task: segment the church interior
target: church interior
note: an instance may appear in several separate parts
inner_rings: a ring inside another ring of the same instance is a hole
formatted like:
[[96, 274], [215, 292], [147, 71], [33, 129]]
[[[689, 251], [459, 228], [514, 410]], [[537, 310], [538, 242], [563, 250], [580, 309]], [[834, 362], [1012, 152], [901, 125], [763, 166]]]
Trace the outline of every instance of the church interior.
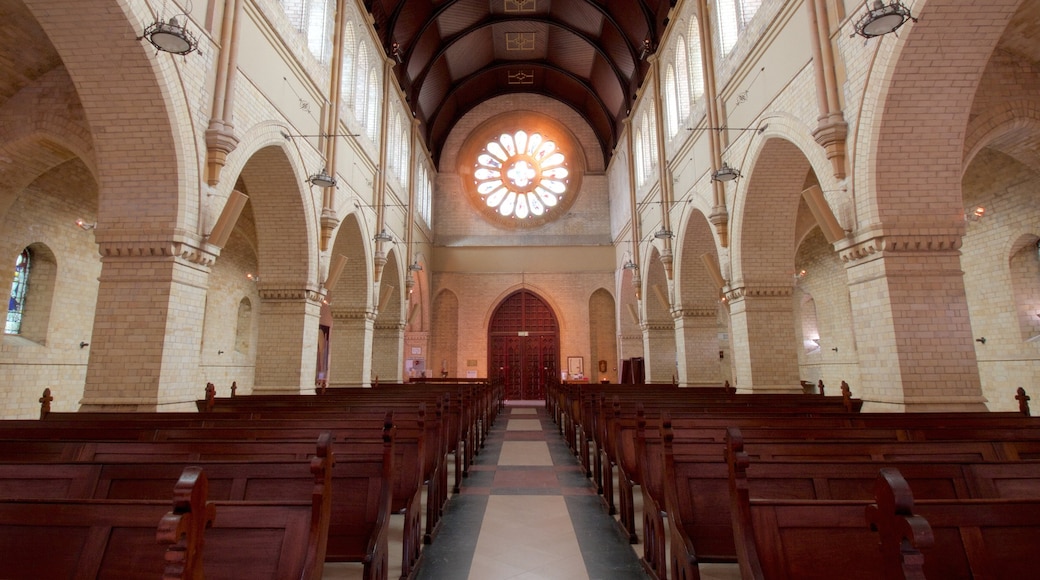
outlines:
[[[441, 451], [430, 455], [406, 506], [392, 509], [396, 554], [362, 571], [309, 563], [313, 577], [492, 578], [767, 578], [733, 514], [738, 541], [715, 557], [682, 527], [683, 491], [660, 491], [647, 460], [674, 478], [693, 412], [727, 415], [739, 400], [793, 429], [802, 415], [859, 414], [875, 429], [898, 428], [904, 439], [966, 439], [1000, 448], [990, 463], [1040, 457], [1000, 439], [1040, 440], [1027, 407], [1040, 385], [1040, 3], [1023, 0], [41, 0], [0, 0], [0, 261], [0, 287], [11, 289], [0, 357], [1, 431], [36, 433], [31, 424], [106, 417], [137, 426], [132, 414], [173, 422], [237, 399], [269, 399], [290, 422], [322, 394], [359, 397], [357, 425], [389, 438], [375, 404], [394, 408], [398, 462], [407, 452], [413, 411], [383, 399], [394, 386], [422, 409], [416, 430], [444, 421]], [[535, 519], [530, 529], [501, 532], [510, 543], [551, 538], [576, 560], [541, 545], [500, 558], [472, 555], [493, 541], [455, 523], [468, 517], [492, 530], [492, 511], [507, 521]], [[757, 424], [737, 422], [747, 439], [714, 424], [738, 493], [740, 444], [754, 450]], [[613, 437], [631, 436], [638, 457], [629, 464]], [[243, 425], [275, 413], [231, 407]], [[638, 406], [645, 424], [631, 432], [622, 418]], [[924, 549], [928, 577], [958, 577], [939, 570]], [[537, 527], [563, 513], [560, 535]], [[458, 405], [457, 433], [448, 437], [448, 409]], [[900, 480], [889, 477], [877, 485], [900, 497]], [[922, 435], [935, 422], [964, 432]], [[445, 515], [437, 539], [419, 533]], [[0, 504], [0, 538], [12, 526]], [[1001, 496], [1040, 503], [1037, 493]], [[0, 450], [0, 483], [10, 455]], [[330, 536], [328, 554], [343, 548]]]

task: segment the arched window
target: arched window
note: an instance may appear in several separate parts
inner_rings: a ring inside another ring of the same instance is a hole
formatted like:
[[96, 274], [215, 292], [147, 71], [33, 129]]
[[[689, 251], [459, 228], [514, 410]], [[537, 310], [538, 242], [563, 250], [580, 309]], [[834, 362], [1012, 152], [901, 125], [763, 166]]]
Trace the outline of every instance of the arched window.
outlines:
[[646, 171], [644, 167], [643, 160], [644, 159], [643, 152], [644, 145], [642, 136], [643, 134], [642, 128], [638, 128], [635, 133], [633, 138], [634, 146], [634, 161], [637, 187], [641, 187], [645, 182]]
[[8, 310], [5, 327], [5, 334], [20, 334], [25, 303], [27, 295], [32, 261], [32, 256], [29, 248], [25, 248], [18, 256], [15, 263], [14, 276], [10, 293]]
[[355, 117], [362, 125], [366, 125], [366, 102], [368, 90], [366, 91], [368, 63], [368, 54], [367, 47], [364, 42], [360, 42], [357, 53], [358, 55], [354, 76], [355, 83], [354, 96], [354, 106], [353, 106]]
[[730, 52], [740, 35], [750, 22], [761, 5], [761, 0], [717, 0], [716, 6], [717, 10], [717, 26], [720, 49], [720, 56], [724, 56]]
[[408, 182], [411, 171], [410, 146], [409, 139], [409, 131], [405, 127], [401, 134], [401, 148], [402, 152], [401, 175], [402, 183], [408, 184]]
[[652, 102], [644, 116], [644, 138], [646, 141], [644, 152], [646, 156], [645, 163], [648, 177], [653, 167], [655, 167], [658, 161], [657, 139], [656, 132], [656, 118], [657, 112]]
[[308, 14], [305, 33], [309, 50], [322, 63], [328, 62], [328, 58], [331, 51], [331, 35], [333, 19], [330, 6], [331, 0], [310, 0], [311, 2], [308, 8]]
[[665, 105], [667, 113], [668, 133], [669, 138], [674, 137], [678, 131], [679, 125], [678, 95], [676, 85], [675, 71], [673, 65], [669, 64], [666, 70], [664, 88]]
[[677, 125], [689, 116], [691, 107], [688, 58], [687, 50], [685, 40], [681, 35], [677, 41], [675, 57], [675, 81], [677, 90], [678, 110]]
[[366, 126], [370, 138], [374, 141], [378, 138], [380, 131], [379, 122], [377, 118], [381, 96], [380, 86], [378, 82], [378, 77], [375, 68], [371, 68], [368, 72], [368, 79], [369, 89], [372, 93], [368, 99], [366, 110]]
[[688, 30], [688, 43], [689, 58], [688, 62], [692, 93], [691, 102], [703, 96], [704, 88], [701, 36], [700, 35], [699, 22], [696, 16], [692, 16]]
[[354, 28], [354, 24], [348, 21], [345, 27], [343, 44], [341, 85], [340, 89], [341, 93], [341, 101], [348, 106], [353, 106], [354, 86], [354, 55], [356, 48], [356, 42]]

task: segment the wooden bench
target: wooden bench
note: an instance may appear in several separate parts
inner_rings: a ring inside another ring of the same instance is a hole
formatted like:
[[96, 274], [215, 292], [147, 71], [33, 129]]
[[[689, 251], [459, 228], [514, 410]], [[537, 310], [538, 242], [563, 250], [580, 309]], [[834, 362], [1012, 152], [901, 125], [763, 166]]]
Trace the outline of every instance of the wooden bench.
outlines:
[[741, 551], [739, 563], [743, 579], [819, 579], [840, 577], [852, 579], [903, 578], [1023, 578], [1034, 575], [1033, 563], [1026, 557], [1040, 544], [1040, 499], [915, 499], [910, 486], [897, 469], [885, 468], [878, 473], [874, 501], [752, 499], [747, 489], [734, 489], [734, 517]]
[[[0, 576], [7, 578], [158, 578], [226, 578], [286, 578], [321, 579], [330, 516], [329, 457], [312, 462], [313, 479], [300, 500], [207, 502], [208, 486], [202, 467], [185, 467], [175, 485], [172, 512], [169, 500], [57, 499], [0, 499]], [[167, 478], [167, 496], [171, 485]]]
[[[367, 580], [386, 573], [389, 554], [388, 541], [394, 467], [394, 430], [388, 427], [366, 440], [352, 440], [340, 446], [331, 473], [334, 492], [325, 558], [330, 561], [363, 563]], [[282, 441], [116, 441], [94, 440], [71, 441], [53, 440], [0, 440], [0, 461], [30, 463], [45, 461], [75, 461], [148, 464], [159, 462], [237, 461], [242, 462], [294, 462], [305, 464], [317, 455], [313, 438], [308, 442], [300, 440]]]

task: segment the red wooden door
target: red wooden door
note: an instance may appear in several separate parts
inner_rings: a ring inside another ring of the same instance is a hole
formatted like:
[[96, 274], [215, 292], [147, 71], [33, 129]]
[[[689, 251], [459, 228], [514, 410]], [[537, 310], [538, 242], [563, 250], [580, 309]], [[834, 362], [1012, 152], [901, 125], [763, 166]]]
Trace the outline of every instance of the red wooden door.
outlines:
[[508, 296], [498, 307], [492, 317], [488, 335], [490, 375], [502, 377], [505, 387], [505, 398], [512, 400], [540, 400], [545, 398], [545, 389], [549, 381], [558, 378], [559, 354], [558, 323], [550, 307], [534, 293], [523, 290]]

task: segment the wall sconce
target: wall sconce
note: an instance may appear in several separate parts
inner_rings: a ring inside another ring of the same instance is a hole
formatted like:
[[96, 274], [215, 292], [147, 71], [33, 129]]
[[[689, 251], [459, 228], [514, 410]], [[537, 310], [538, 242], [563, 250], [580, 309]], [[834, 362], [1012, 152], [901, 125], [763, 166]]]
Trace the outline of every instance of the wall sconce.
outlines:
[[654, 236], [657, 239], [670, 239], [673, 237], [673, 233], [669, 230], [663, 228], [655, 233]]
[[196, 50], [198, 45], [198, 40], [187, 28], [187, 14], [181, 14], [186, 24], [181, 25], [176, 16], [171, 17], [168, 22], [158, 19], [152, 24], [145, 28], [144, 33], [137, 40], [147, 39], [157, 50], [180, 55], [186, 55]]
[[391, 56], [395, 59], [398, 64], [403, 64], [403, 58], [401, 52], [400, 46], [398, 42], [393, 42], [391, 46]]
[[712, 173], [711, 181], [729, 182], [737, 179], [742, 176], [739, 171], [731, 167], [725, 162], [723, 162], [722, 167]]
[[373, 239], [379, 242], [393, 242], [394, 240], [392, 235], [390, 234], [383, 228], [379, 233], [375, 235]]
[[641, 51], [639, 55], [639, 60], [646, 60], [649, 56], [653, 54], [652, 42], [650, 38], [647, 38], [643, 40]]
[[85, 231], [90, 231], [96, 229], [97, 222], [89, 223], [82, 219], [78, 219], [73, 223], [78, 227]]
[[260, 282], [260, 278], [259, 274], [249, 273], [247, 273], [246, 276], [247, 279], [255, 283], [259, 283]]
[[328, 174], [327, 170], [323, 167], [319, 172], [310, 176], [307, 180], [314, 186], [322, 188], [331, 188], [336, 186], [337, 182], [335, 178]]
[[975, 222], [979, 221], [984, 217], [985, 211], [985, 207], [980, 205], [976, 207], [970, 211], [966, 211], [965, 216], [965, 220], [969, 222]]
[[90, 343], [83, 341], [82, 341], [79, 343], [79, 347], [82, 349], [90, 345]]
[[893, 32], [902, 26], [907, 20], [918, 21], [911, 14], [910, 10], [902, 4], [901, 0], [893, 0], [887, 7], [882, 0], [874, 0], [872, 9], [868, 6], [867, 12], [854, 24], [856, 33], [868, 39]]
[[981, 337], [976, 339], [974, 340], [984, 345], [987, 341], [985, 337]]

